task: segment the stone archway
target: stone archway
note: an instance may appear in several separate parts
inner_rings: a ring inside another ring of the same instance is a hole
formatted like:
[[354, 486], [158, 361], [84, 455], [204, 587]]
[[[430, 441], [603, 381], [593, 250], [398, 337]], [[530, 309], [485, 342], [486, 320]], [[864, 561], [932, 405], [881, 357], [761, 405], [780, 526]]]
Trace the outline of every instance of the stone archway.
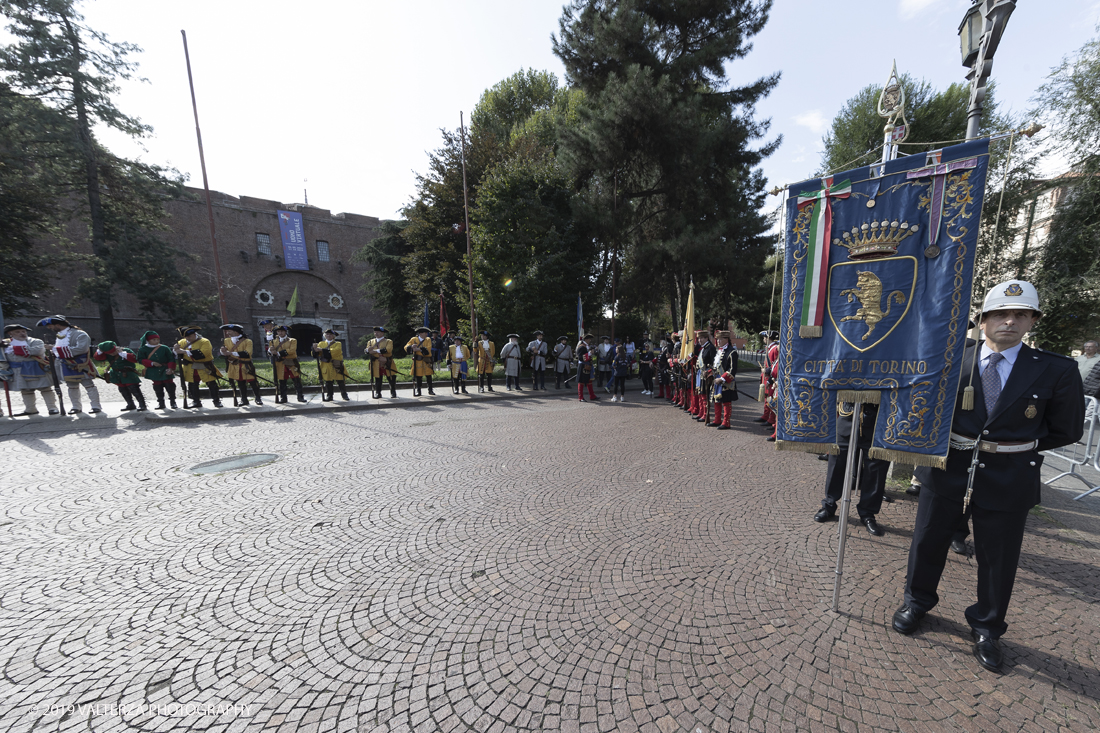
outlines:
[[288, 326], [290, 337], [295, 338], [297, 342], [297, 347], [299, 359], [308, 359], [312, 358], [311, 348], [313, 344], [323, 340], [323, 331], [320, 326], [309, 322], [293, 322]]

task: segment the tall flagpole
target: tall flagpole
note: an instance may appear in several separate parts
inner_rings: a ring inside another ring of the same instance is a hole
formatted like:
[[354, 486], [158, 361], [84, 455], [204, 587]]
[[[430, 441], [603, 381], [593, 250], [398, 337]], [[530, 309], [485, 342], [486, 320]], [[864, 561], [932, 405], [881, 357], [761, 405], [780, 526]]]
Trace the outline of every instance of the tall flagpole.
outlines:
[[229, 322], [221, 273], [214, 218], [209, 187], [197, 110], [197, 105], [193, 82], [186, 35], [185, 31], [181, 30], [185, 54], [185, 58], [195, 121], [201, 168], [209, 222], [215, 274], [221, 318], [223, 323]]
[[477, 329], [474, 306], [472, 275], [472, 252], [469, 221], [467, 184], [465, 158], [465, 133], [463, 112], [460, 111], [461, 156], [463, 183], [464, 211], [467, 250], [470, 316], [471, 330], [470, 339], [476, 339]]

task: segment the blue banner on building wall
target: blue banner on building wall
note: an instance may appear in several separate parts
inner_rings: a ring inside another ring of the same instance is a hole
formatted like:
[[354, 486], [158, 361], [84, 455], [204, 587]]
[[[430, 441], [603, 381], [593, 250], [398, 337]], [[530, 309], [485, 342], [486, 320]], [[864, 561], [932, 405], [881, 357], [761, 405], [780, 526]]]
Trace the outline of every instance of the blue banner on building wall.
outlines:
[[278, 210], [279, 225], [283, 247], [285, 268], [293, 270], [309, 270], [309, 265], [302, 215], [297, 212]]
[[777, 399], [777, 447], [788, 450], [835, 451], [837, 410], [845, 402], [861, 401], [880, 404], [870, 457], [941, 467], [946, 458], [966, 336], [976, 246], [988, 163], [987, 139], [887, 162], [883, 175], [875, 176], [882, 164], [797, 184], [789, 188]]

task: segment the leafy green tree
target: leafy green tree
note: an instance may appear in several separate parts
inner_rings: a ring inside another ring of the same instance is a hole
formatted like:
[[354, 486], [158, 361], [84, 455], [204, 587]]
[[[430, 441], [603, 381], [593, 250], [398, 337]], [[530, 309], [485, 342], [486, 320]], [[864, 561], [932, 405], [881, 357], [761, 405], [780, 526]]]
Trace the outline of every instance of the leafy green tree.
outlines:
[[1066, 185], [1051, 222], [1049, 235], [1040, 255], [1034, 278], [1044, 305], [1044, 316], [1035, 330], [1037, 341], [1045, 347], [1065, 353], [1086, 339], [1096, 338], [1100, 311], [1100, 38], [1094, 38], [1052, 70], [1047, 81], [1036, 93], [1037, 114], [1050, 127], [1055, 147], [1076, 163], [1071, 171], [1059, 181]]
[[33, 309], [34, 302], [53, 289], [50, 285], [51, 271], [63, 262], [63, 253], [53, 246], [41, 244], [47, 237], [57, 233], [62, 219], [62, 202], [58, 191], [63, 177], [55, 163], [65, 148], [64, 121], [59, 115], [36, 100], [14, 93], [7, 85], [0, 83], [0, 303], [6, 316], [11, 317]]
[[407, 221], [385, 220], [380, 225], [381, 234], [358, 250], [353, 256], [354, 261], [367, 264], [371, 268], [366, 271], [364, 284], [360, 288], [361, 292], [386, 313], [391, 323], [405, 324], [413, 320], [418, 305], [406, 288], [403, 274], [405, 267], [404, 261], [412, 248], [401, 234], [408, 225]]
[[753, 120], [753, 106], [777, 85], [778, 73], [739, 87], [728, 83], [727, 64], [749, 53], [752, 38], [766, 23], [771, 3], [746, 0], [703, 3], [679, 3], [657, 0], [574, 0], [565, 8], [553, 49], [565, 65], [568, 81], [585, 95], [578, 109], [578, 124], [561, 130], [560, 157], [578, 186], [575, 214], [600, 247], [596, 284], [610, 307], [621, 299], [627, 311], [665, 295], [671, 310], [681, 313], [691, 279], [715, 278], [715, 287], [697, 296], [703, 313], [732, 311], [738, 275], [758, 269], [764, 257], [766, 224], [759, 212], [765, 181], [756, 166], [779, 145], [779, 140], [752, 148], [767, 132], [768, 123]]
[[209, 302], [192, 298], [187, 291], [188, 280], [175, 268], [175, 260], [183, 254], [166, 246], [153, 232], [164, 226], [163, 200], [182, 194], [182, 181], [178, 173], [160, 167], [128, 161], [109, 154], [93, 137], [93, 125], [101, 124], [135, 138], [147, 136], [152, 129], [118, 109], [111, 98], [118, 92], [117, 81], [133, 78], [137, 65], [128, 57], [141, 49], [131, 44], [110, 42], [105, 35], [84, 25], [73, 0], [0, 0], [0, 10], [9, 20], [8, 31], [16, 40], [0, 50], [0, 66], [13, 90], [39, 100], [63, 117], [68, 126], [68, 186], [80, 192], [81, 204], [76, 214], [86, 221], [93, 258], [87, 260], [92, 273], [81, 280], [77, 295], [98, 304], [101, 336], [117, 340], [112, 293], [116, 287], [134, 296], [147, 317], [158, 311], [178, 320], [206, 309]]

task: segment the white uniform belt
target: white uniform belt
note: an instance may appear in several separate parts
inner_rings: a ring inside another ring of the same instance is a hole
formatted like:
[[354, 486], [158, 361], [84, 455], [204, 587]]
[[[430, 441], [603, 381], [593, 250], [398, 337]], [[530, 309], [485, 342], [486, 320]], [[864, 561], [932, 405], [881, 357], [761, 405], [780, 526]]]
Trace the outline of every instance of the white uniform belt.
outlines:
[[1038, 440], [1023, 442], [1003, 442], [999, 443], [991, 441], [974, 439], [951, 432], [950, 437], [950, 447], [961, 450], [972, 450], [976, 447], [980, 451], [991, 453], [1018, 453], [1030, 451], [1037, 447]]

